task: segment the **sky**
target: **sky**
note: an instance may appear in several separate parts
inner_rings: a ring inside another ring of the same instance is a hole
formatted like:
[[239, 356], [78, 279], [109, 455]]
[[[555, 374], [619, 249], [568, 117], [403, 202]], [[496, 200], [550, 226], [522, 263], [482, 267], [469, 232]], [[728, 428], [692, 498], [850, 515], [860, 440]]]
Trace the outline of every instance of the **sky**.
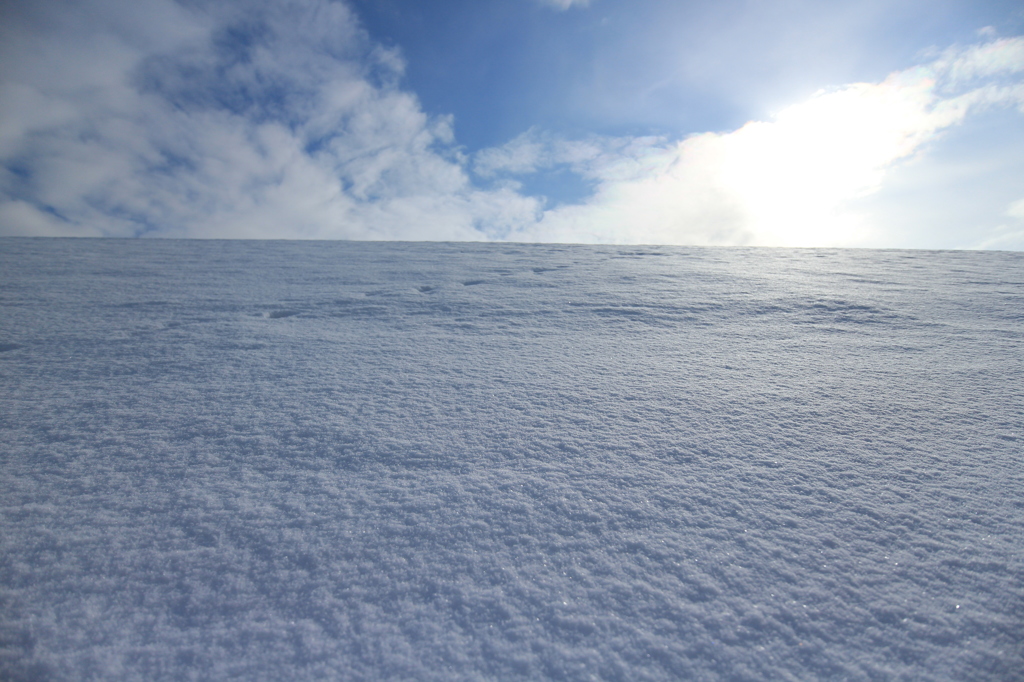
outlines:
[[307, 0], [219, 2], [204, 0], [42, 0], [31, 3], [0, 0], [0, 235], [401, 240], [444, 240], [989, 249], [1024, 250], [1024, 6], [1013, 0], [925, 0], [656, 2], [652, 0], [458, 0], [426, 3], [409, 0]]

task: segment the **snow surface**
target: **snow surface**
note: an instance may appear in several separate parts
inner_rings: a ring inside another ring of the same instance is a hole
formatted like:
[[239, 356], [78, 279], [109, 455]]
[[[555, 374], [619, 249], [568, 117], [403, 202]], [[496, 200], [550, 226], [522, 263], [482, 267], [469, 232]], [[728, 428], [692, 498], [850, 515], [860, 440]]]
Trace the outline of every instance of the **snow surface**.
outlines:
[[0, 511], [0, 678], [7, 680], [394, 679], [1021, 680], [1024, 661], [1024, 253], [598, 247], [529, 245], [0, 239]]

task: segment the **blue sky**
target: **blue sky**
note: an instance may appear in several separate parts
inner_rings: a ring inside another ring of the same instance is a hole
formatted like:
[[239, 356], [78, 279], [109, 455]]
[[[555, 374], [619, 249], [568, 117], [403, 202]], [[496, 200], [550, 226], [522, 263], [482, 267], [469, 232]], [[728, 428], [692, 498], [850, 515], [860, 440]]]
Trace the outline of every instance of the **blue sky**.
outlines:
[[406, 83], [430, 114], [455, 113], [460, 142], [471, 149], [499, 145], [532, 126], [574, 135], [596, 133], [610, 135], [677, 134], [730, 130], [808, 97], [822, 87], [862, 81], [881, 81], [891, 72], [913, 64], [930, 48], [978, 42], [977, 29], [990, 25], [1012, 35], [1024, 25], [1018, 3], [1002, 2], [772, 2], [731, 0], [717, 3], [597, 0], [552, 13], [550, 4], [518, 0], [424, 3], [413, 0], [356, 0], [354, 5], [362, 22], [381, 43], [400, 47], [407, 60]]
[[713, 3], [600, 0], [518, 0], [423, 2], [408, 0], [175, 1], [45, 0], [34, 3], [3, 3], [0, 31], [0, 235], [37, 235], [558, 241], [584, 242], [1024, 249], [1024, 9], [1019, 2], [913, 1], [810, 2], [760, 0]]

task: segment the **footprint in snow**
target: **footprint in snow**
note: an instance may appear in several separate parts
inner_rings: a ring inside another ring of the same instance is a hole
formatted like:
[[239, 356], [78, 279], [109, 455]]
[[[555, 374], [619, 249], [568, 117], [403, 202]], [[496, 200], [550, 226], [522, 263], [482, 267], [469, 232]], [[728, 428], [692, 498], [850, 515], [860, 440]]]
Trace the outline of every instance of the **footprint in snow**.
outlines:
[[299, 314], [299, 311], [293, 310], [277, 310], [275, 311], [271, 311], [265, 314], [268, 319], [279, 319], [294, 316]]

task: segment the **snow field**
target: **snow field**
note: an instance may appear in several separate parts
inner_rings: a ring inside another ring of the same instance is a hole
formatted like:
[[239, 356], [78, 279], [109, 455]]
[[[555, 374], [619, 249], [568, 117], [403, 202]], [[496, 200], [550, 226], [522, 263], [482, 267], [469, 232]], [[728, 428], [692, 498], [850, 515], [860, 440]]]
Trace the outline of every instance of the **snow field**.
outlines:
[[0, 677], [7, 679], [664, 679], [1009, 680], [1024, 670], [1024, 254], [1004, 253], [452, 244], [51, 240], [0, 239]]

